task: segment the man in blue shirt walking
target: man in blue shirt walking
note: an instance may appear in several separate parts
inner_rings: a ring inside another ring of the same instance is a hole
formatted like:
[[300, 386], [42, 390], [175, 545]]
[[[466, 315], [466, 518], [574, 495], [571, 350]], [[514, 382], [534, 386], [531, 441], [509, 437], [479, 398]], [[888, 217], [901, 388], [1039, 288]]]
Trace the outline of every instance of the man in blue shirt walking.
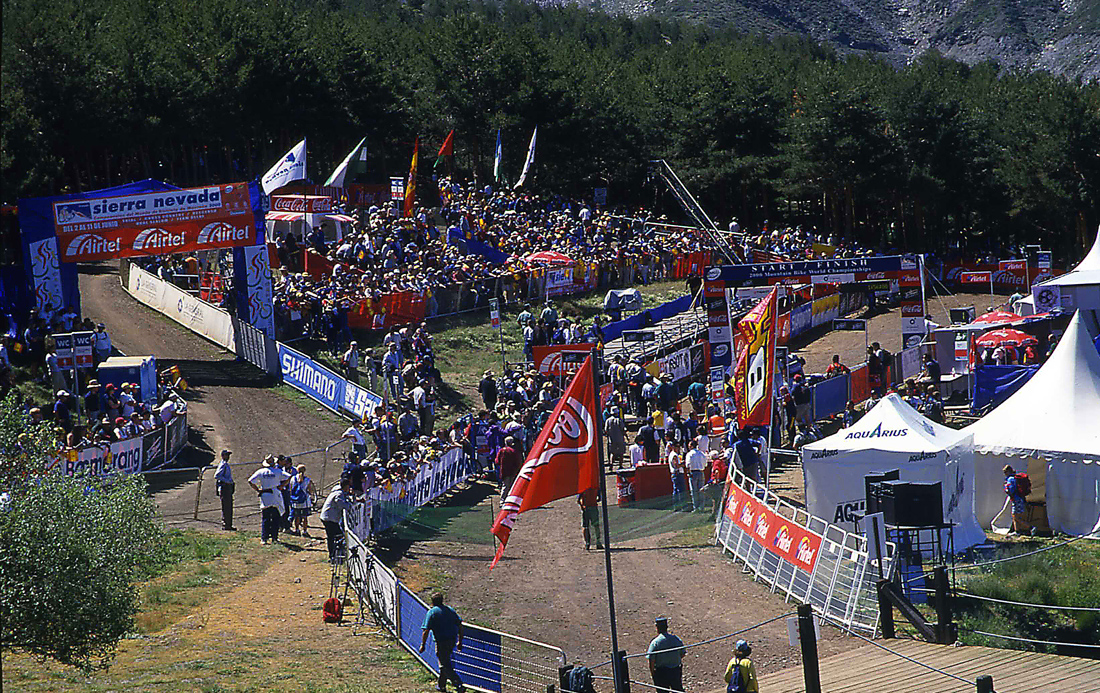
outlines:
[[443, 596], [440, 592], [432, 595], [432, 608], [427, 612], [422, 625], [422, 640], [419, 651], [424, 653], [429, 632], [433, 635], [436, 645], [436, 653], [439, 664], [439, 672], [437, 684], [437, 691], [446, 691], [446, 682], [449, 678], [456, 686], [457, 693], [463, 693], [465, 689], [462, 681], [454, 670], [451, 658], [455, 649], [461, 650], [463, 633], [461, 620], [456, 611], [443, 603]]

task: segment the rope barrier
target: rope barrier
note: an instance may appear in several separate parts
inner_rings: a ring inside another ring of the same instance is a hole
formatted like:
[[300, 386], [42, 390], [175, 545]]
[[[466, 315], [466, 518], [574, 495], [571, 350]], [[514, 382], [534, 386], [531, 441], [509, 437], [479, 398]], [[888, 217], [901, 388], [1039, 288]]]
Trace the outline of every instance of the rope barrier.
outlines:
[[964, 592], [956, 592], [956, 596], [1009, 605], [1048, 609], [1055, 610], [1096, 612], [1100, 612], [1100, 607], [1080, 607], [1051, 605], [1021, 602], [987, 597]]
[[939, 669], [908, 656], [890, 649], [876, 642], [853, 631], [845, 629], [842, 624], [837, 623], [830, 617], [825, 614], [817, 612], [816, 608], [814, 613], [827, 623], [864, 641], [874, 646], [898, 657], [940, 674], [973, 687], [974, 682], [968, 680], [946, 671]]
[[797, 614], [797, 611], [791, 611], [756, 624], [734, 632], [688, 645], [647, 652], [626, 655], [623, 659], [628, 659], [646, 656], [655, 654], [685, 650], [695, 647], [727, 639], [778, 620]]
[[1053, 641], [1048, 641], [1017, 637], [965, 628], [960, 627], [959, 630], [983, 635], [1015, 641], [1036, 644], [1059, 646], [1076, 647], [1095, 649], [1100, 649], [1100, 645], [1094, 644], [1072, 643]]
[[1046, 547], [1041, 548], [1030, 552], [984, 562], [967, 565], [956, 566], [954, 570], [963, 570], [992, 565], [1022, 558], [1037, 554], [1067, 545], [1086, 538], [1096, 536], [1098, 532], [1091, 533], [1077, 536], [1061, 543]]

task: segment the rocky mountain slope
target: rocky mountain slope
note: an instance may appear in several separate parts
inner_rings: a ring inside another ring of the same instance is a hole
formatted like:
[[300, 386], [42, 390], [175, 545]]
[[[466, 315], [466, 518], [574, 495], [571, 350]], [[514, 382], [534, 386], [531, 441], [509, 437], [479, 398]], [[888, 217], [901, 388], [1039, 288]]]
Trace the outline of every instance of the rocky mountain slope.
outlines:
[[862, 51], [875, 53], [901, 65], [927, 49], [936, 49], [946, 55], [970, 63], [992, 60], [1009, 69], [1039, 69], [1088, 79], [1100, 77], [1100, 0], [577, 0], [581, 3], [610, 12], [635, 16], [648, 13], [685, 18], [715, 26], [733, 26], [747, 33], [807, 35], [818, 41], [831, 43], [843, 51]]

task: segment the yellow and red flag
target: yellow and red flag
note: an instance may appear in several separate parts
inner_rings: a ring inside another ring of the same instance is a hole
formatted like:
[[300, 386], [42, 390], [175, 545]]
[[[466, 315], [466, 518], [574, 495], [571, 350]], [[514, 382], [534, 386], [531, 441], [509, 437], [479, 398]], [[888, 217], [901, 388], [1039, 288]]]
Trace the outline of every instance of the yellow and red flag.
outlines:
[[405, 217], [411, 217], [415, 203], [416, 191], [416, 183], [418, 160], [419, 138], [416, 138], [414, 145], [414, 150], [411, 162], [408, 178], [405, 189], [403, 213]]
[[754, 426], [768, 426], [771, 422], [771, 402], [774, 385], [774, 373], [777, 305], [778, 299], [778, 288], [774, 289], [738, 322], [739, 337], [738, 342], [739, 346], [734, 373], [735, 402], [739, 427]]

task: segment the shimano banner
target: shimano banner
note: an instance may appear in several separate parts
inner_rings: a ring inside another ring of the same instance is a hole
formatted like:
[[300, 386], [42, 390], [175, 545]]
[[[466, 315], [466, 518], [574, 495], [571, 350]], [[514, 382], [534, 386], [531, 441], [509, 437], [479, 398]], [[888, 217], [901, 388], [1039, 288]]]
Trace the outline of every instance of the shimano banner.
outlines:
[[315, 362], [307, 356], [278, 342], [280, 370], [285, 383], [303, 392], [333, 411], [339, 413], [344, 402], [346, 381], [340, 376]]

